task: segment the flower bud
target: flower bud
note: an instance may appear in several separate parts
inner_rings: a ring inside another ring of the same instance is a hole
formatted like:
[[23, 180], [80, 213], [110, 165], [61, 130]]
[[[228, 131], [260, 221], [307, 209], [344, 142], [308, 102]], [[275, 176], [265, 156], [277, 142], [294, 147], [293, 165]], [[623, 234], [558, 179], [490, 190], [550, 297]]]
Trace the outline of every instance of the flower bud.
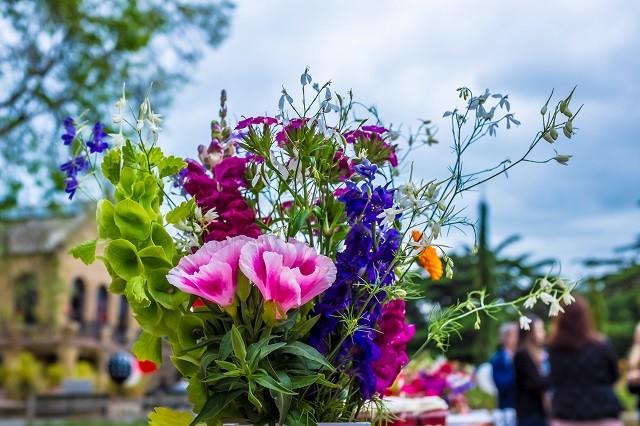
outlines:
[[554, 141], [553, 137], [551, 135], [550, 131], [548, 132], [546, 132], [542, 135], [543, 139], [550, 143], [553, 143]]
[[564, 155], [558, 154], [554, 159], [560, 164], [564, 165], [568, 165], [567, 163], [572, 156], [570, 155]]
[[549, 132], [551, 136], [551, 137], [554, 141], [557, 140], [558, 136], [558, 133], [556, 129], [555, 128], [551, 128]]
[[547, 105], [544, 105], [540, 111], [541, 115], [545, 115], [547, 112]]
[[564, 115], [567, 108], [567, 104], [566, 100], [564, 100], [559, 103], [559, 111]]
[[573, 133], [573, 130], [571, 121], [567, 121], [564, 126], [563, 128], [563, 132], [566, 137], [570, 139]]
[[437, 205], [440, 210], [444, 212], [446, 210], [446, 206], [444, 202], [441, 200], [439, 201], [438, 201]]
[[573, 114], [569, 109], [570, 108], [566, 107], [563, 113], [563, 114], [569, 118], [570, 118], [574, 115]]

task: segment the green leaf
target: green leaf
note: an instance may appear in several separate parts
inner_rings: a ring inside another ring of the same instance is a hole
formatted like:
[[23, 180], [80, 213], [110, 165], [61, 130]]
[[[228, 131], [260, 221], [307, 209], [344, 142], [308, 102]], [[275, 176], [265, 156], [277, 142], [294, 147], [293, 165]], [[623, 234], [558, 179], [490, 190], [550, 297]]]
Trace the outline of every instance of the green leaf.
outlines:
[[230, 331], [231, 333], [231, 341], [234, 353], [238, 359], [242, 362], [246, 361], [246, 357], [247, 353], [245, 344], [240, 332], [239, 332], [237, 327], [234, 325]]
[[297, 323], [291, 330], [289, 334], [289, 340], [301, 340], [301, 338], [305, 336], [309, 333], [311, 329], [316, 323], [320, 317], [320, 315], [316, 315], [303, 322]]
[[126, 285], [127, 281], [119, 277], [115, 277], [117, 278], [113, 278], [111, 283], [110, 284], [108, 289], [111, 293], [115, 294], [122, 295], [125, 293]]
[[152, 166], [159, 163], [164, 157], [164, 155], [162, 151], [159, 147], [154, 147], [149, 150], [147, 157], [150, 164]]
[[168, 271], [173, 265], [167, 260], [165, 252], [162, 247], [158, 246], [148, 246], [138, 251], [138, 255], [146, 268], [151, 269], [155, 269], [162, 268]]
[[[190, 315], [186, 315], [182, 317], [177, 325], [177, 335], [179, 344], [183, 349], [191, 347], [197, 344], [200, 338], [204, 337], [204, 323], [195, 313]], [[190, 352], [193, 356], [197, 358], [201, 357], [207, 347], [201, 347]]]
[[291, 376], [290, 381], [291, 379], [291, 386], [290, 384], [291, 389], [296, 389], [306, 387], [317, 382], [321, 376], [318, 375], [307, 375], [303, 376]]
[[[283, 425], [284, 424], [291, 405], [292, 400], [292, 396], [277, 392], [273, 392], [271, 397], [273, 397], [277, 407], [280, 414], [279, 419], [279, 424]], [[281, 371], [277, 371], [278, 381], [287, 388], [291, 388], [291, 382], [289, 376], [285, 373]]]
[[220, 343], [219, 354], [219, 359], [222, 360], [226, 360], [233, 350], [231, 340], [231, 331], [230, 331], [225, 334]]
[[160, 178], [171, 176], [176, 174], [186, 167], [186, 164], [183, 159], [173, 156], [163, 158], [159, 163], [158, 170]]
[[185, 221], [192, 214], [193, 210], [194, 212], [195, 202], [193, 198], [186, 202], [182, 202], [179, 206], [177, 206], [166, 215], [166, 221], [172, 224], [176, 224], [181, 221]]
[[[149, 426], [189, 426], [193, 420], [193, 416], [191, 413], [180, 411], [175, 411], [162, 407], [155, 407], [154, 411], [149, 414]], [[199, 423], [202, 425], [205, 423]]]
[[171, 261], [175, 255], [177, 251], [174, 242], [172, 238], [168, 233], [163, 226], [155, 222], [153, 222], [151, 226], [151, 237], [152, 241], [155, 245], [160, 246], [164, 250], [166, 259]]
[[234, 363], [220, 360], [215, 360], [216, 364], [220, 366], [222, 368], [226, 370], [231, 371], [239, 370], [238, 366], [235, 364]]
[[259, 358], [260, 360], [265, 358], [266, 357], [271, 353], [281, 348], [287, 344], [286, 342], [279, 342], [277, 343], [271, 344], [266, 346], [260, 350], [259, 354]]
[[103, 176], [108, 180], [114, 185], [118, 184], [120, 178], [121, 162], [121, 154], [120, 149], [111, 149], [104, 157], [102, 161], [101, 168]]
[[154, 269], [145, 271], [145, 276], [147, 279], [147, 288], [151, 296], [163, 307], [170, 310], [175, 310], [183, 303], [189, 299], [189, 295], [169, 283], [167, 277], [168, 269]]
[[128, 138], [122, 148], [123, 164], [126, 166], [138, 166], [137, 153], [135, 148]]
[[123, 167], [120, 173], [120, 180], [119, 187], [122, 191], [126, 198], [130, 198], [133, 193], [133, 187], [134, 183], [138, 180], [136, 172], [133, 168], [129, 167]]
[[201, 382], [201, 377], [197, 374], [192, 376], [187, 387], [188, 399], [193, 405], [193, 412], [200, 412], [204, 406], [207, 401], [208, 397], [208, 392], [206, 388], [206, 385]]
[[193, 357], [189, 355], [185, 354], [186, 355], [175, 356], [171, 356], [170, 358], [172, 362], [181, 374], [185, 377], [191, 377], [196, 376], [199, 370], [198, 360]]
[[143, 265], [137, 253], [136, 247], [129, 241], [122, 239], [117, 239], [112, 241], [106, 246], [104, 254], [115, 274], [124, 279], [128, 280], [136, 276], [140, 276], [143, 272]]
[[290, 224], [288, 230], [288, 236], [293, 237], [297, 234], [304, 225], [309, 215], [309, 211], [305, 210], [299, 210], [295, 215], [293, 219], [289, 222]]
[[135, 276], [128, 280], [126, 285], [125, 294], [129, 303], [135, 306], [142, 307], [148, 307], [151, 303], [151, 302], [145, 290], [145, 279], [141, 276]]
[[277, 351], [289, 353], [296, 356], [316, 363], [326, 367], [333, 370], [333, 366], [325, 359], [323, 355], [319, 353], [316, 349], [310, 346], [298, 341], [289, 342], [289, 343]]
[[159, 304], [152, 302], [147, 307], [131, 304], [132, 311], [137, 321], [140, 325], [142, 329], [155, 336], [162, 336], [166, 335], [164, 327], [162, 327], [163, 312]]
[[75, 259], [81, 259], [84, 264], [89, 265], [93, 263], [95, 259], [95, 255], [98, 239], [93, 239], [95, 240], [86, 241], [72, 248], [69, 252]]
[[132, 352], [138, 360], [142, 361], [146, 360], [151, 361], [157, 366], [162, 365], [162, 340], [160, 337], [154, 336], [144, 331], [143, 330], [137, 341], [132, 345]]
[[108, 239], [113, 239], [122, 238], [119, 230], [115, 223], [114, 216], [115, 207], [109, 200], [103, 199], [97, 203], [96, 218], [98, 229], [98, 234], [99, 238]]
[[258, 371], [251, 377], [255, 382], [266, 388], [283, 394], [294, 395], [297, 393], [287, 388], [279, 383], [264, 371]]
[[232, 402], [244, 392], [241, 390], [234, 390], [232, 391], [215, 393], [207, 400], [202, 409], [189, 426], [195, 426], [199, 421], [207, 419], [214, 419]]
[[118, 227], [124, 238], [131, 240], [145, 240], [150, 236], [151, 221], [146, 211], [137, 202], [127, 199], [117, 202], [115, 207], [114, 216], [115, 223]]

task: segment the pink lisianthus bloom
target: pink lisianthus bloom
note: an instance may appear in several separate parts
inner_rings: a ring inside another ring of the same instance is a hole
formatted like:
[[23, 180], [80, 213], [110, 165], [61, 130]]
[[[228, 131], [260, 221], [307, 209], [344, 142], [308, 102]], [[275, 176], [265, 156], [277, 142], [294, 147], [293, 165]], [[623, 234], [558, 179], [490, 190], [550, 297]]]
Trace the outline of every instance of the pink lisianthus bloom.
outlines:
[[312, 248], [305, 244], [292, 239], [287, 243], [274, 235], [262, 235], [255, 240], [248, 242], [242, 249], [240, 259], [240, 269], [251, 282], [256, 285], [266, 301], [276, 303], [279, 308], [276, 312], [276, 319], [282, 319], [287, 311], [301, 306], [323, 292], [332, 285], [336, 277], [336, 267], [330, 258], [319, 254]]
[[406, 353], [406, 345], [415, 334], [415, 329], [414, 325], [408, 325], [405, 321], [405, 300], [397, 299], [391, 301], [383, 306], [382, 316], [378, 323], [380, 333], [376, 336], [375, 343], [379, 348], [381, 356], [373, 362], [373, 369], [376, 376], [376, 391], [383, 395], [386, 389], [392, 386], [401, 369], [408, 363], [409, 359]]
[[242, 247], [252, 239], [245, 236], [238, 236], [221, 241], [213, 241], [206, 243], [194, 253], [186, 256], [181, 259], [176, 267], [170, 270], [167, 276], [168, 282], [186, 293], [195, 295], [214, 303], [224, 308], [230, 306], [233, 302], [237, 287], [239, 260]]

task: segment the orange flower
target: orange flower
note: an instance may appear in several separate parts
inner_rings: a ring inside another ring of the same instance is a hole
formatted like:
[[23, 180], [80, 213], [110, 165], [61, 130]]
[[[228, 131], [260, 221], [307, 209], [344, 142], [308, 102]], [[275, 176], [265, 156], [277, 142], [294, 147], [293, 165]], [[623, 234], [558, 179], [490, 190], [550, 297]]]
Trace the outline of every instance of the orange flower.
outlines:
[[[418, 255], [417, 259], [420, 264], [429, 274], [434, 281], [439, 280], [443, 274], [443, 269], [442, 262], [433, 246], [428, 246]], [[417, 230], [412, 230], [412, 237], [415, 242], [419, 242], [422, 237], [422, 233]], [[419, 249], [419, 247], [415, 247], [415, 249]]]

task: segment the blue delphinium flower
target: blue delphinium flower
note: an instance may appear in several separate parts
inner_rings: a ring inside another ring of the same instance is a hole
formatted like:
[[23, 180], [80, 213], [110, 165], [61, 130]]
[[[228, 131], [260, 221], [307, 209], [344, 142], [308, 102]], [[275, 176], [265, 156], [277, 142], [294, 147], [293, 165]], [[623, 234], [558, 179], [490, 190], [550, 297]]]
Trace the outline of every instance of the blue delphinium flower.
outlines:
[[63, 120], [63, 124], [65, 129], [65, 133], [61, 137], [64, 145], [70, 145], [73, 141], [76, 135], [75, 123], [72, 117], [67, 117]]
[[[374, 342], [376, 336], [375, 327], [382, 314], [382, 307], [386, 294], [382, 291], [372, 291], [371, 286], [385, 286], [394, 283], [393, 263], [400, 243], [400, 235], [395, 228], [380, 226], [382, 219], [377, 216], [386, 209], [391, 208], [394, 203], [394, 190], [379, 186], [374, 188], [371, 183], [375, 170], [372, 174], [366, 164], [359, 172], [369, 180], [360, 186], [347, 181], [347, 191], [337, 199], [345, 204], [345, 210], [351, 227], [345, 239], [345, 249], [336, 255], [337, 278], [333, 285], [326, 291], [314, 310], [320, 317], [310, 334], [310, 344], [322, 353], [327, 354], [336, 350], [336, 346], [342, 342], [334, 362], [338, 368], [346, 368], [357, 378], [360, 392], [365, 399], [371, 398], [375, 392], [376, 380], [372, 365], [381, 354]], [[344, 317], [357, 318], [358, 329], [343, 340], [345, 331], [341, 329], [340, 319]]]
[[361, 176], [368, 180], [373, 180], [377, 171], [378, 166], [376, 164], [372, 164], [367, 158], [363, 158], [360, 163], [354, 167], [355, 172]]
[[65, 173], [67, 177], [65, 181], [66, 185], [65, 192], [69, 194], [69, 199], [71, 200], [75, 194], [78, 186], [77, 176], [79, 172], [87, 170], [89, 166], [89, 162], [87, 156], [80, 156], [71, 159], [60, 166], [60, 170]]
[[104, 139], [107, 135], [104, 130], [104, 126], [101, 122], [97, 122], [93, 128], [93, 136], [91, 140], [87, 142], [87, 147], [89, 147], [91, 153], [100, 153], [108, 148], [108, 143]]

